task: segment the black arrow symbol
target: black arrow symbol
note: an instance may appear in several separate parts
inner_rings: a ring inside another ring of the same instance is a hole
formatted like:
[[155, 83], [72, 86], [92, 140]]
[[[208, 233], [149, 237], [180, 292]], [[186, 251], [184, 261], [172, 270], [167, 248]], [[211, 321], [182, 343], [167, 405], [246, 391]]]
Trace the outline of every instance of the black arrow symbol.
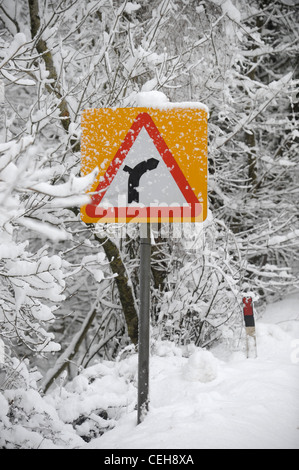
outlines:
[[129, 173], [128, 188], [128, 203], [134, 202], [139, 203], [139, 193], [138, 189], [141, 177], [148, 171], [153, 170], [158, 167], [159, 161], [155, 158], [151, 158], [147, 160], [139, 163], [133, 168], [131, 168], [126, 165], [122, 170]]

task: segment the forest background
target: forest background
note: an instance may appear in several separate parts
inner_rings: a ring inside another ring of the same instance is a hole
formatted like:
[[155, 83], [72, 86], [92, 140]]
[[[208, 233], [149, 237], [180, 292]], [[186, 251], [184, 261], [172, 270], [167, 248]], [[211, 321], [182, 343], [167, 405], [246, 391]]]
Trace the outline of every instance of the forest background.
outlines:
[[299, 255], [298, 115], [299, 111], [298, 70], [299, 4], [297, 0], [256, 1], [235, 0], [158, 0], [133, 2], [113, 0], [1, 0], [0, 5], [0, 97], [1, 101], [0, 184], [0, 338], [6, 349], [0, 376], [0, 392], [33, 385], [28, 377], [39, 377], [36, 387], [44, 394], [61, 378], [71, 380], [85, 368], [102, 359], [115, 360], [135, 349], [138, 338], [139, 259], [139, 226], [85, 225], [80, 218], [80, 206], [87, 202], [85, 193], [96, 173], [80, 178], [81, 110], [89, 108], [138, 106], [140, 92], [162, 92], [171, 102], [200, 101], [209, 108], [209, 183], [209, 217], [203, 225], [185, 224], [179, 228], [166, 226], [156, 227], [152, 249], [152, 341], [167, 340], [179, 345], [193, 344], [206, 349], [220, 341], [238, 343], [243, 328], [242, 299], [244, 292], [253, 296], [258, 315], [269, 301], [283, 297], [298, 287]]

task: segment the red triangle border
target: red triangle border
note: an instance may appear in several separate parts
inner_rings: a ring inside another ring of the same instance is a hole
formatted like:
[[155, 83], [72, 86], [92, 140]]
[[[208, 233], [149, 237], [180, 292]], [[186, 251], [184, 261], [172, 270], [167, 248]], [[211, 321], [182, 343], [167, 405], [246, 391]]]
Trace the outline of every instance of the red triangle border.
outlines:
[[100, 219], [96, 212], [97, 207], [100, 203], [126, 157], [137, 138], [143, 126], [148, 133], [170, 172], [176, 183], [189, 205], [199, 207], [200, 204], [198, 200], [179, 166], [159, 131], [152, 118], [148, 113], [142, 112], [137, 116], [110, 164], [102, 180], [95, 190], [96, 194], [91, 197], [91, 201], [86, 207], [86, 214], [91, 218]]

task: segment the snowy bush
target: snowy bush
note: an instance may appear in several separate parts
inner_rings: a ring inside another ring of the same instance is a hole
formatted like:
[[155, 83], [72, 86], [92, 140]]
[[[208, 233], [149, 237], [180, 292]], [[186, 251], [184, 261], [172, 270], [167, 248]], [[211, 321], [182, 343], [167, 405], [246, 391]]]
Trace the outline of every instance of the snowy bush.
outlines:
[[184, 376], [187, 380], [194, 381], [199, 381], [203, 383], [210, 382], [217, 378], [218, 372], [218, 362], [215, 358], [212, 353], [204, 349], [200, 349], [192, 354], [189, 359], [184, 370]]
[[47, 403], [45, 399], [38, 391], [37, 382], [41, 378], [41, 374], [34, 370], [29, 371], [28, 367], [28, 363], [13, 358], [7, 363], [6, 370], [5, 382], [0, 384], [0, 448], [5, 449], [25, 449], [56, 448], [75, 447], [82, 444], [82, 440], [76, 434], [71, 426], [64, 423], [60, 420], [55, 408]]
[[160, 338], [171, 339], [179, 344], [188, 344], [193, 343], [197, 346], [207, 346], [219, 339], [231, 341], [241, 328], [242, 320], [242, 311], [240, 305], [240, 301], [242, 285], [242, 272], [240, 268], [240, 260], [235, 260], [233, 252], [230, 248], [230, 244], [233, 239], [210, 216], [203, 227], [194, 225], [189, 233], [185, 231], [184, 237], [178, 243], [169, 260], [170, 268], [167, 280], [167, 286], [156, 306], [155, 332]]
[[[68, 204], [61, 197], [80, 196], [93, 179], [94, 173], [84, 178], [71, 177], [67, 183], [54, 186], [47, 180], [54, 173], [49, 169], [47, 161], [41, 160], [38, 154], [40, 147], [33, 145], [33, 139], [28, 136], [20, 139], [12, 139], [8, 144], [0, 144], [0, 196], [1, 200], [0, 219], [0, 335], [8, 347], [19, 349], [13, 354], [27, 354], [28, 350], [34, 353], [46, 353], [60, 350], [59, 344], [54, 341], [54, 334], [48, 330], [54, 322], [56, 309], [64, 299], [65, 280], [63, 260], [59, 254], [49, 254], [49, 242], [56, 244], [71, 239], [55, 211], [55, 202], [63, 206]], [[63, 209], [60, 209], [60, 215], [64, 215]]]
[[[56, 304], [63, 300], [64, 281], [61, 268], [62, 260], [57, 256], [49, 256], [46, 246], [35, 253], [31, 251], [28, 241], [24, 241], [25, 237], [19, 235], [21, 229], [26, 233], [26, 225], [31, 223], [31, 219], [24, 217], [29, 208], [26, 204], [26, 199], [20, 197], [21, 191], [31, 186], [34, 171], [32, 167], [26, 168], [26, 161], [31, 158], [33, 149], [28, 150], [32, 140], [23, 138], [20, 142], [11, 141], [9, 145], [1, 145], [2, 156], [0, 163], [0, 185], [1, 197], [0, 226], [0, 335], [8, 345], [15, 346], [25, 344], [28, 349], [34, 352], [43, 352], [59, 350], [59, 346], [53, 341], [54, 336], [47, 332], [46, 324], [53, 323]], [[52, 237], [65, 238], [65, 234], [54, 227]], [[47, 227], [32, 220], [32, 224], [46, 232]], [[19, 163], [20, 156], [24, 158], [24, 163]], [[39, 173], [40, 178], [43, 173]]]
[[70, 382], [64, 385], [65, 374], [57, 382], [51, 393], [45, 396], [39, 392], [38, 385], [41, 375], [36, 371], [29, 371], [26, 364], [13, 359], [9, 373], [14, 375], [13, 379], [7, 374], [5, 390], [0, 388], [0, 448], [8, 449], [13, 448], [31, 449], [46, 448], [76, 448], [112, 429], [123, 415], [134, 410], [136, 403], [136, 390], [137, 356], [135, 355], [117, 363], [105, 361], [86, 369], [79, 374]]

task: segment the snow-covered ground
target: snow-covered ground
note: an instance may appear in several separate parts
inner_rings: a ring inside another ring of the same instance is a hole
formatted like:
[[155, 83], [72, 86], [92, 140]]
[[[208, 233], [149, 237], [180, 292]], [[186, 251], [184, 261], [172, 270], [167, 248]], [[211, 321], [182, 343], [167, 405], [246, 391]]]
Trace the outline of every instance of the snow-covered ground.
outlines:
[[[199, 449], [224, 448], [299, 449], [299, 293], [269, 306], [262, 318], [257, 321], [257, 336], [258, 358], [248, 360], [243, 352], [230, 353], [223, 347], [219, 347], [210, 352], [199, 349], [194, 350], [189, 357], [183, 357], [180, 350], [168, 344], [160, 344], [151, 360], [150, 410], [146, 418], [140, 425], [136, 427], [136, 412], [131, 410], [124, 414], [113, 429], [82, 447], [97, 449]], [[135, 363], [131, 360], [131, 367]]]
[[[160, 342], [153, 347], [150, 363], [150, 411], [142, 423], [137, 426], [136, 397], [137, 357], [135, 353], [114, 362], [105, 361], [86, 369], [71, 382], [64, 386], [58, 381], [54, 389], [44, 397], [31, 387], [9, 390], [0, 395], [0, 448], [15, 448], [114, 449], [210, 449], [214, 448], [231, 449], [282, 449], [299, 449], [299, 292], [284, 300], [268, 306], [266, 312], [256, 321], [258, 358], [246, 359], [243, 337], [235, 350], [224, 345], [216, 347], [210, 351], [194, 348], [187, 351], [176, 347], [172, 343]], [[98, 437], [105, 427], [107, 431]]]

